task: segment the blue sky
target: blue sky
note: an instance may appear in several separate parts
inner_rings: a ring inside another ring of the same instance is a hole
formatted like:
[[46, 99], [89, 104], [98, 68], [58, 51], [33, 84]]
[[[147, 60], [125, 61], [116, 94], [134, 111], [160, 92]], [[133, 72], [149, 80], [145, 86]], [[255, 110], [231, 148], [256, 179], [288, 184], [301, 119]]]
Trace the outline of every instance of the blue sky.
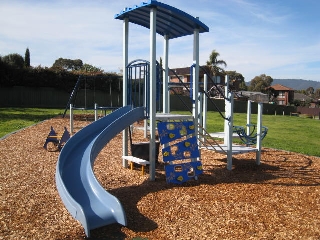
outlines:
[[[275, 78], [290, 78], [320, 81], [320, 0], [226, 0], [222, 1], [202, 0], [193, 1], [185, 0], [161, 0], [160, 2], [168, 4], [198, 18], [209, 27], [209, 32], [200, 34], [200, 64], [205, 64], [209, 57], [210, 52], [214, 49], [220, 53], [220, 58], [226, 61], [228, 65], [226, 70], [233, 70], [242, 74], [247, 82], [261, 74], [265, 74]], [[97, 0], [93, 1], [75, 0], [46, 0], [42, 1], [32, 0], [0, 0], [0, 56], [12, 53], [18, 53], [24, 56], [25, 50], [29, 47], [32, 66], [45, 66], [50, 67], [56, 59], [61, 58], [80, 59], [84, 62], [101, 68], [106, 71], [119, 72], [122, 66], [122, 21], [114, 19], [114, 15], [126, 7], [131, 7], [143, 2], [134, 0]], [[171, 40], [169, 51], [169, 68], [189, 67], [192, 63], [193, 35]], [[149, 30], [130, 23], [129, 61], [136, 59], [149, 59]], [[163, 55], [163, 40], [162, 36], [157, 36], [157, 60]]]

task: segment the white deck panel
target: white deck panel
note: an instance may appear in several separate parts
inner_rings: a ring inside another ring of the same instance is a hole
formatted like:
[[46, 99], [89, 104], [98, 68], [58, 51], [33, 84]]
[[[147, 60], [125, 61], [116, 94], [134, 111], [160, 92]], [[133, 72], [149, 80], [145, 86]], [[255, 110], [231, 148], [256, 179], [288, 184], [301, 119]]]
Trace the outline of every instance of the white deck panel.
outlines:
[[[225, 133], [226, 132], [216, 132], [214, 133], [210, 133], [210, 135], [211, 137], [224, 139]], [[232, 137], [235, 138], [239, 138], [239, 135], [237, 133], [233, 133]]]
[[[259, 150], [257, 148], [249, 147], [238, 145], [233, 145], [232, 148], [232, 154], [239, 154], [251, 152], [255, 152]], [[213, 145], [213, 147], [207, 147], [207, 149], [211, 150], [215, 150], [216, 152], [223, 153], [225, 154], [227, 151], [227, 145], [220, 144], [222, 145]]]
[[159, 121], [177, 120], [193, 120], [193, 116], [189, 115], [176, 114], [166, 113], [157, 113], [156, 116], [156, 120]]

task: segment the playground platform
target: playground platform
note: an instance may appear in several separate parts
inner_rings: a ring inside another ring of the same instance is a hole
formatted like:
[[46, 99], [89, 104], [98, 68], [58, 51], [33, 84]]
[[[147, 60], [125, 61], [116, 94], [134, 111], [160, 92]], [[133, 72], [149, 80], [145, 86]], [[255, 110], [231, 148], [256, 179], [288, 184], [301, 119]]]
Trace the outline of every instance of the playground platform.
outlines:
[[[240, 145], [232, 145], [232, 155], [241, 154], [251, 152], [257, 152], [258, 150], [258, 148], [249, 147]], [[207, 147], [206, 148], [206, 149], [211, 150], [213, 150], [219, 153], [225, 154], [226, 153], [228, 148], [227, 145], [222, 144], [220, 145], [215, 145]]]

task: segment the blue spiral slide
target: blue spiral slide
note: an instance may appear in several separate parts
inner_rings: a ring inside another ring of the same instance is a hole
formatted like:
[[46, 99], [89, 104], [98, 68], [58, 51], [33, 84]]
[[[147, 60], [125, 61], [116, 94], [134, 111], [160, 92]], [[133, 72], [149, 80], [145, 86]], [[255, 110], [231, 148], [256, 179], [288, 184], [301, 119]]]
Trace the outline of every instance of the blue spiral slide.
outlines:
[[120, 132], [135, 122], [144, 118], [144, 108], [133, 108], [130, 106], [125, 106], [98, 120], [89, 125], [78, 132], [65, 144], [59, 156], [56, 169], [56, 186], [60, 196], [65, 206], [72, 216], [81, 223], [84, 228], [86, 236], [90, 237], [90, 230], [114, 223], [118, 223], [126, 226], [126, 218], [124, 210], [121, 204], [117, 198], [106, 191], [100, 184], [94, 175], [93, 168], [94, 162], [97, 156], [107, 143]]

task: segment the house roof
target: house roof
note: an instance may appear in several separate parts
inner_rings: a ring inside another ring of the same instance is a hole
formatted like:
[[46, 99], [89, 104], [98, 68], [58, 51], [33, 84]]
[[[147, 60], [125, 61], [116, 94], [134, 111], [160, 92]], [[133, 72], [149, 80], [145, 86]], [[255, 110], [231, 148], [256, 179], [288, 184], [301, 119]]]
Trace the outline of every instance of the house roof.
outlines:
[[[191, 75], [190, 72], [190, 67], [184, 67], [182, 68], [176, 68], [170, 69], [173, 71], [169, 71], [169, 76], [173, 75], [175, 75], [171, 72], [174, 71], [176, 75], [182, 75], [186, 76], [187, 75]], [[210, 70], [208, 66], [206, 65], [201, 65], [199, 69], [199, 73], [200, 75], [204, 75], [205, 73], [210, 74]], [[219, 76], [223, 76], [225, 75], [216, 74]]]
[[304, 94], [300, 93], [295, 93], [294, 96], [294, 100], [306, 101], [307, 100], [312, 100], [312, 98]]
[[246, 96], [248, 97], [256, 95], [267, 96], [268, 96], [267, 94], [260, 92], [245, 91], [237, 91], [239, 92], [235, 92], [239, 95]]
[[275, 89], [273, 90], [282, 91], [291, 91], [295, 89], [290, 88], [280, 84], [274, 84], [276, 85], [272, 85], [271, 88]]
[[150, 29], [150, 8], [157, 8], [156, 23], [156, 32], [162, 36], [167, 35], [171, 39], [189, 35], [193, 34], [195, 29], [199, 29], [199, 33], [208, 32], [210, 28], [207, 26], [198, 19], [178, 9], [163, 3], [159, 2], [155, 0], [148, 0], [148, 1], [140, 3], [140, 5], [136, 5], [132, 7], [127, 7], [118, 14], [113, 17], [116, 19], [122, 20], [128, 17], [129, 22], [137, 24]]

